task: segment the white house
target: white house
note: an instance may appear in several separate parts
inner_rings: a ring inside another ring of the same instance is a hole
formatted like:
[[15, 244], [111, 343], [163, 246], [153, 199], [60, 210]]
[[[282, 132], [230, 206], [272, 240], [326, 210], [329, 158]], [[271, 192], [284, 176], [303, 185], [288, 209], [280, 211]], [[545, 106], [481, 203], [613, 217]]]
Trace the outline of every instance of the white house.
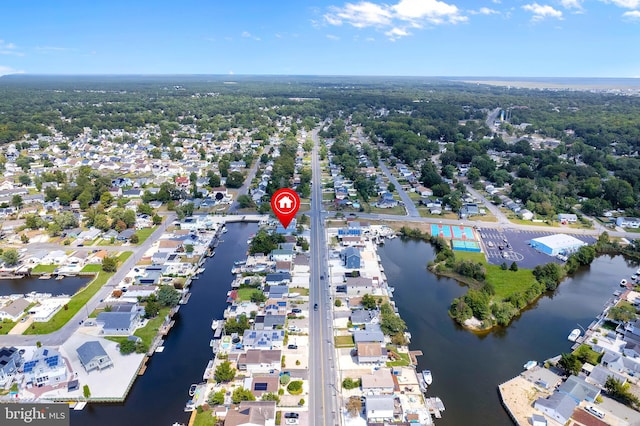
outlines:
[[394, 418], [394, 407], [395, 409], [394, 397], [390, 395], [381, 395], [379, 396], [373, 395], [366, 396], [365, 409], [366, 417], [368, 422], [379, 422], [392, 421]]
[[618, 217], [616, 220], [616, 225], [620, 227], [627, 228], [631, 228], [635, 229], [640, 228], [640, 218], [624, 217]]

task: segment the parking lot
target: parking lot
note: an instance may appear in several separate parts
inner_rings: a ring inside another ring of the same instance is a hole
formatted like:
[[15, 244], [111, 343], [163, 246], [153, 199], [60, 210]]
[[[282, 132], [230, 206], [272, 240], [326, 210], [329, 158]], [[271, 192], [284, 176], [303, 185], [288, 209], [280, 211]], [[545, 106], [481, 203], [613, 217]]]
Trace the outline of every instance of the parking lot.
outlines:
[[[488, 263], [499, 265], [505, 262], [509, 264], [515, 261], [519, 267], [532, 269], [536, 266], [550, 262], [562, 263], [562, 261], [552, 256], [547, 255], [536, 250], [529, 246], [530, 239], [556, 234], [552, 232], [521, 230], [499, 230], [501, 229], [480, 228], [477, 233], [479, 234], [482, 248], [486, 255]], [[593, 244], [597, 240], [592, 236], [571, 234], [575, 237], [589, 244]]]

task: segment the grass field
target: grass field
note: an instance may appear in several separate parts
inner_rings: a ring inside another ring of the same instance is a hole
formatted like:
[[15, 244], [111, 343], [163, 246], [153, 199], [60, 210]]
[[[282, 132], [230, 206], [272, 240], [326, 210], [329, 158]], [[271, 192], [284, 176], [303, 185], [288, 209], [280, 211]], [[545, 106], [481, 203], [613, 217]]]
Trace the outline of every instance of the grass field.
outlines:
[[32, 273], [38, 274], [43, 273], [53, 273], [55, 269], [59, 267], [59, 265], [38, 265], [32, 269]]
[[3, 319], [0, 323], [0, 335], [5, 335], [14, 327], [16, 323], [12, 321], [7, 319]]
[[337, 348], [351, 348], [355, 346], [353, 336], [349, 335], [347, 336], [335, 336], [335, 344]]
[[293, 287], [289, 289], [291, 293], [298, 293], [302, 296], [309, 296], [309, 289], [307, 288], [297, 287]]
[[213, 416], [213, 412], [210, 410], [208, 411], [196, 412], [195, 419], [191, 426], [215, 426], [215, 420]]
[[252, 294], [257, 291], [260, 292], [262, 291], [259, 288], [255, 287], [243, 287], [245, 288], [240, 288], [237, 290], [238, 294], [238, 299], [245, 301], [250, 301], [251, 297]]
[[406, 366], [412, 365], [411, 364], [409, 354], [405, 353], [400, 353], [396, 352], [396, 353], [400, 358], [395, 361], [390, 361], [386, 363], [387, 367]]
[[158, 227], [159, 226], [153, 226], [155, 227], [148, 228], [144, 228], [137, 231], [136, 234], [138, 236], [139, 240], [138, 245], [142, 244]]
[[[495, 289], [497, 298], [505, 299], [514, 293], [528, 288], [536, 282], [536, 280], [531, 270], [525, 269], [519, 269], [518, 271], [502, 270], [500, 266], [488, 264], [483, 253], [455, 251], [455, 256], [457, 260], [469, 260], [478, 263], [482, 263], [485, 267], [487, 272], [485, 281], [492, 284]], [[511, 265], [507, 261], [507, 265]]]
[[134, 252], [129, 251], [125, 251], [118, 256], [118, 260], [119, 264], [120, 265], [126, 261], [133, 253]]
[[33, 323], [32, 327], [26, 330], [23, 334], [47, 334], [55, 331], [59, 329], [65, 324], [88, 302], [108, 280], [114, 273], [99, 272], [95, 279], [73, 296], [67, 305], [69, 309], [62, 309], [57, 313], [53, 317], [49, 322], [43, 322]]
[[79, 272], [83, 272], [85, 273], [90, 272], [95, 273], [100, 272], [102, 267], [101, 264], [89, 264], [85, 266], [84, 266], [82, 270]]
[[164, 307], [160, 309], [160, 310], [158, 315], [154, 318], [150, 319], [144, 327], [139, 329], [134, 332], [134, 335], [140, 337], [146, 345], [150, 345], [157, 334], [160, 328], [164, 322], [166, 315], [169, 313], [170, 309], [169, 307]]

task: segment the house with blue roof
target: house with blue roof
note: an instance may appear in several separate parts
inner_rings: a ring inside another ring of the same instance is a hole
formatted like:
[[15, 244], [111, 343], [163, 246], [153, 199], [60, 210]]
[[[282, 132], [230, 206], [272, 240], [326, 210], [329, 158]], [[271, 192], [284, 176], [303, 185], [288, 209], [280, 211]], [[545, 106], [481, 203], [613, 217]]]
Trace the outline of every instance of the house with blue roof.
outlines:
[[359, 269], [361, 266], [361, 257], [360, 252], [357, 248], [353, 247], [348, 247], [341, 251], [340, 257], [342, 261], [343, 266], [348, 269]]
[[242, 345], [245, 350], [250, 349], [268, 350], [275, 349], [282, 349], [285, 335], [285, 330], [245, 330], [242, 340]]
[[113, 366], [113, 362], [110, 358], [101, 344], [97, 341], [87, 341], [76, 349], [79, 359], [86, 372], [89, 372], [97, 369], [100, 370]]
[[291, 282], [291, 274], [288, 272], [281, 272], [279, 273], [271, 273], [266, 275], [265, 280], [265, 284], [271, 286], [282, 284], [286, 284]]

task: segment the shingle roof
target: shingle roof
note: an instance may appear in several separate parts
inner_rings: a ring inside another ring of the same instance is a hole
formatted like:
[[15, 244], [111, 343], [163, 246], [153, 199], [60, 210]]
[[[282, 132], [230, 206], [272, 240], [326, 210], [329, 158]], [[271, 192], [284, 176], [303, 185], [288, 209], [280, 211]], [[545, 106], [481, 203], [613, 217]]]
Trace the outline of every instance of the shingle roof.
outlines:
[[99, 341], [89, 341], [86, 342], [76, 349], [80, 360], [83, 365], [90, 363], [94, 358], [99, 357], [108, 356], [106, 352], [102, 346]]

